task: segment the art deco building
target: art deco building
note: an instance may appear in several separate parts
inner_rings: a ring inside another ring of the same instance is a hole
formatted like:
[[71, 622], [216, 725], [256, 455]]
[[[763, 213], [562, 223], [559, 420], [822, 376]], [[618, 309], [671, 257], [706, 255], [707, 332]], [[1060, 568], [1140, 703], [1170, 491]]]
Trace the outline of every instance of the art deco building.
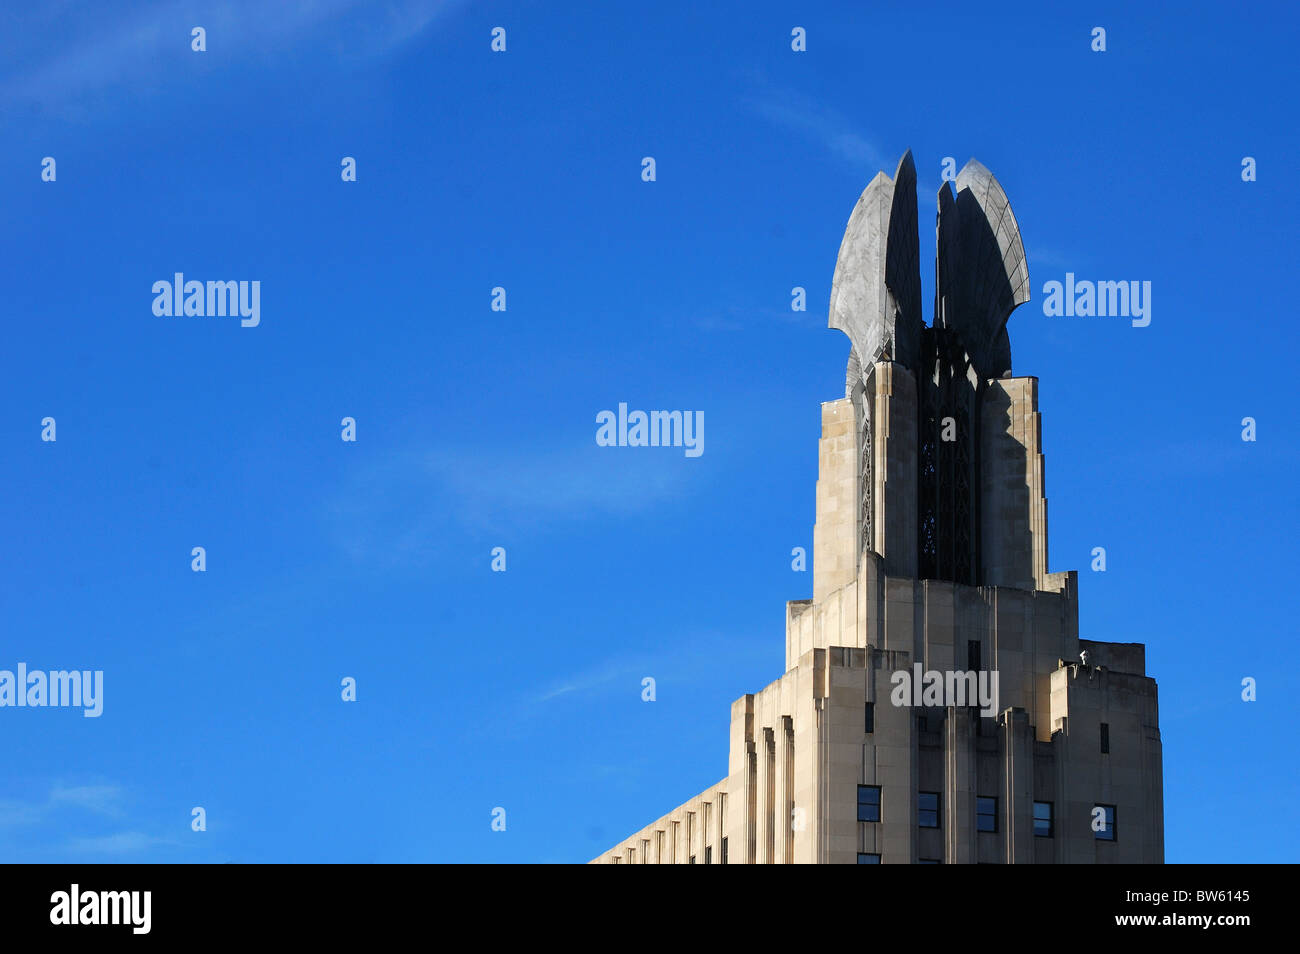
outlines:
[[[1162, 764], [1155, 681], [1145, 674], [1145, 646], [1079, 638], [1076, 571], [1048, 572], [1046, 487], [1036, 377], [1012, 376], [1007, 320], [1029, 297], [1029, 274], [1017, 223], [999, 182], [974, 159], [938, 193], [935, 322], [926, 327], [921, 316], [915, 169], [909, 152], [892, 179], [880, 172], [862, 193], [850, 217], [834, 273], [829, 324], [851, 340], [845, 397], [823, 405], [814, 535], [814, 598], [787, 604], [785, 675], [731, 705], [729, 767], [724, 779], [594, 859], [597, 863], [1159, 863], [1164, 858]], [[916, 698], [894, 688], [919, 662], [921, 672], [997, 674], [997, 707], [933, 695]]]

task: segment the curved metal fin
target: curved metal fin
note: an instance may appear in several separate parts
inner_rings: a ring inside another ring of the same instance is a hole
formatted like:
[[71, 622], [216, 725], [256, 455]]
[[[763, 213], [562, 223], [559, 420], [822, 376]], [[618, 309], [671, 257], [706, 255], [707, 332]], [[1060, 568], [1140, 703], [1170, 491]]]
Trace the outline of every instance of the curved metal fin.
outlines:
[[999, 378], [1012, 368], [1006, 325], [1012, 311], [1030, 298], [1029, 275], [1018, 224], [1002, 187], [988, 169], [972, 158], [956, 177], [956, 196], [946, 181], [938, 196], [936, 326], [950, 329], [957, 335], [981, 378]]
[[881, 359], [894, 360], [914, 370], [920, 351], [921, 311], [915, 167], [910, 150], [901, 158], [893, 180], [879, 172], [863, 191], [849, 219], [836, 264], [832, 288], [828, 326], [842, 331], [849, 337], [863, 369]]

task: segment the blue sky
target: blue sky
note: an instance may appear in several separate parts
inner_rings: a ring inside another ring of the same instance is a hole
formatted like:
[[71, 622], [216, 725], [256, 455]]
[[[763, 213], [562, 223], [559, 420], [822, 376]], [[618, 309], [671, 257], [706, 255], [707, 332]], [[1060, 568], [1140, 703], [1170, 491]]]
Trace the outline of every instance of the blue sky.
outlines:
[[[1294, 8], [1184, 5], [1160, 13], [1121, 3], [902, 6], [746, 4], [336, 3], [5, 4], [0, 12], [0, 178], [7, 343], [0, 357], [0, 449], [7, 492], [0, 497], [0, 667], [103, 669], [104, 715], [91, 720], [70, 709], [0, 709], [0, 859], [20, 861], [583, 861], [725, 776], [729, 703], [782, 673], [784, 601], [811, 597], [811, 574], [791, 571], [790, 549], [811, 546], [820, 402], [842, 397], [847, 338], [825, 327], [830, 281], [843, 228], [862, 187], [910, 147], [919, 173], [925, 315], [933, 296], [932, 213], [943, 157], [978, 157], [1004, 184], [1024, 235], [1034, 296], [1009, 322], [1014, 371], [1039, 376], [1051, 533], [1050, 570], [1079, 569], [1081, 636], [1143, 643], [1160, 691], [1168, 862], [1296, 860], [1296, 582], [1295, 193], [1283, 187], [1296, 154]], [[628, 405], [705, 412], [705, 454], [595, 446], [595, 414]], [[1152, 323], [1044, 317], [1041, 287], [1070, 271], [1081, 278], [1152, 281]], [[262, 322], [153, 316], [151, 285], [179, 271], [196, 280], [260, 280]], [[1092, 547], [1107, 547], [1107, 573], [1088, 571]], [[794, 285], [807, 287], [807, 313], [789, 310]], [[1258, 678], [1258, 702], [1240, 701], [1244, 676]], [[357, 182], [340, 181], [341, 157], [356, 157]], [[342, 677], [357, 679], [358, 702], [340, 701]], [[207, 572], [191, 572], [191, 547], [206, 547]], [[1091, 52], [1092, 27], [1107, 28], [1107, 52]], [[1242, 417], [1258, 419], [1258, 441], [1241, 441]], [[656, 157], [657, 182], [641, 181], [641, 157]], [[488, 49], [494, 26], [507, 29], [506, 53]], [[657, 679], [657, 702], [641, 702], [642, 677]], [[1242, 157], [1256, 157], [1258, 181], [1241, 181]], [[207, 29], [207, 52], [190, 50], [192, 27]], [[356, 418], [357, 442], [339, 439], [343, 416]], [[190, 831], [192, 807], [205, 807], [207, 832]], [[789, 49], [794, 26], [807, 29], [807, 52]], [[490, 310], [492, 287], [507, 289], [507, 311]], [[489, 570], [496, 546], [507, 548], [507, 572]], [[40, 181], [44, 156], [56, 158], [57, 181]], [[57, 420], [57, 442], [39, 439], [45, 416]]]

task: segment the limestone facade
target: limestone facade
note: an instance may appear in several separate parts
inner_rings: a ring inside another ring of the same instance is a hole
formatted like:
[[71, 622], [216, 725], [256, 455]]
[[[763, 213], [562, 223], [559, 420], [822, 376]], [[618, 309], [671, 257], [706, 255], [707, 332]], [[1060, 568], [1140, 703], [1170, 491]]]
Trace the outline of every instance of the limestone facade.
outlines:
[[[731, 704], [729, 764], [725, 778], [592, 860], [598, 863], [1163, 863], [1162, 763], [1156, 682], [1145, 673], [1145, 646], [1079, 638], [1077, 573], [1048, 571], [1047, 506], [1037, 378], [1011, 376], [1006, 317], [1025, 296], [1028, 278], [1014, 218], [998, 183], [977, 163], [955, 195], [940, 195], [940, 257], [954, 268], [991, 260], [995, 274], [969, 281], [941, 275], [935, 328], [903, 326], [915, 309], [911, 280], [897, 263], [915, 259], [899, 221], [915, 223], [915, 189], [908, 155], [894, 180], [877, 175], [854, 211], [837, 271], [830, 324], [845, 329], [853, 343], [845, 398], [822, 404], [813, 557], [813, 598], [786, 604], [786, 673], [766, 687]], [[948, 699], [900, 700], [897, 673], [914, 673], [917, 662], [925, 673], [997, 673], [998, 699], [991, 711]], [[877, 269], [854, 287], [847, 286], [854, 269]]]

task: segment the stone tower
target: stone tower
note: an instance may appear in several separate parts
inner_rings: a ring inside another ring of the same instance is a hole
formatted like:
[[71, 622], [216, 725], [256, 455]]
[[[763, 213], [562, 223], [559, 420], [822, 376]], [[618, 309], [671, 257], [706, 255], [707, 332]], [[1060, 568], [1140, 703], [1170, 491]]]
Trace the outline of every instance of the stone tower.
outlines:
[[879, 172], [863, 192], [850, 217], [834, 272], [829, 323], [851, 341], [844, 399], [823, 404], [814, 534], [814, 597], [786, 605], [786, 674], [732, 704], [729, 771], [722, 781], [593, 860], [612, 863], [1163, 863], [1163, 787], [1156, 682], [1145, 674], [1145, 646], [1079, 639], [1076, 572], [1048, 573], [1045, 485], [1036, 377], [1012, 377], [1007, 320], [1029, 296], [1028, 269], [1017, 223], [998, 180], [974, 159], [938, 195], [934, 325], [921, 319], [915, 166], [908, 152], [891, 178]]

